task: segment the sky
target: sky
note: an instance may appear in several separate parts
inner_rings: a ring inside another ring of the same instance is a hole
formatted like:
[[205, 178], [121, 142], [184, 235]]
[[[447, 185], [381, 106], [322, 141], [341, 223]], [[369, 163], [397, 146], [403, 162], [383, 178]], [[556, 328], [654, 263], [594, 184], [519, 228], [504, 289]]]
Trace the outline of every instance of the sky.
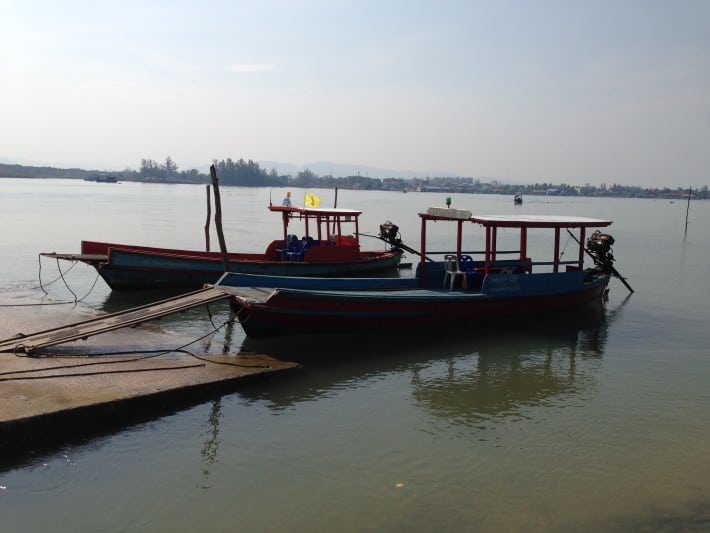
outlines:
[[0, 162], [111, 170], [138, 169], [143, 158], [164, 162], [169, 155], [181, 170], [207, 167], [215, 159], [238, 158], [302, 165], [322, 161], [436, 175], [482, 177], [515, 183], [617, 184], [649, 187], [710, 185], [710, 1], [706, 0], [490, 0], [372, 0], [78, 1], [0, 0]]

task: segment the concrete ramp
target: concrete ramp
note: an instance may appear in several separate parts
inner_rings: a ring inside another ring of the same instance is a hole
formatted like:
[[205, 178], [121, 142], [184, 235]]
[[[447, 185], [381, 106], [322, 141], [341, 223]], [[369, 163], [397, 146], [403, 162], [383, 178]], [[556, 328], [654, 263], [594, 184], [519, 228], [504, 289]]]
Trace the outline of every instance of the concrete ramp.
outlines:
[[138, 307], [84, 321], [26, 335], [19, 335], [10, 339], [0, 340], [0, 352], [9, 352], [30, 354], [39, 349], [93, 336], [110, 331], [137, 325], [148, 321], [196, 307], [229, 298], [230, 294], [222, 289], [211, 287]]

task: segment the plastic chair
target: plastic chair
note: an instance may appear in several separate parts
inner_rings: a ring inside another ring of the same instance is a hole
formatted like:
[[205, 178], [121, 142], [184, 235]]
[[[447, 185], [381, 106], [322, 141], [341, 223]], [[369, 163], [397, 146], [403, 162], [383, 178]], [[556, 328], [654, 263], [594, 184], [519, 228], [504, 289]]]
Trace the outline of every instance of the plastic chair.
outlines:
[[295, 235], [287, 235], [286, 244], [286, 261], [298, 261], [299, 259], [301, 248], [301, 242], [299, 238]]
[[475, 263], [473, 259], [470, 255], [462, 255], [460, 259], [460, 270], [464, 272], [465, 280], [465, 286], [466, 290], [471, 290], [475, 288], [480, 288], [480, 285], [482, 274], [475, 270]]
[[296, 235], [288, 234], [286, 240], [286, 251], [291, 252], [296, 251], [300, 249], [300, 239]]
[[314, 241], [312, 237], [308, 236], [310, 237], [303, 237], [301, 247], [301, 249], [299, 253], [299, 261], [303, 261], [306, 253], [310, 247], [311, 246], [312, 246]]
[[473, 272], [475, 269], [474, 261], [471, 255], [462, 255], [460, 259], [460, 269], [465, 272]]
[[293, 256], [289, 257], [289, 253], [294, 253], [294, 243], [298, 241], [298, 237], [292, 234], [288, 234], [285, 240], [282, 248], [277, 249], [277, 251], [280, 255], [282, 260], [294, 260]]
[[460, 264], [457, 255], [445, 255], [444, 257], [446, 268], [446, 273], [444, 279], [443, 286], [445, 287], [448, 280], [450, 290], [453, 290], [456, 282], [456, 279], [460, 277], [462, 281], [462, 285], [465, 286], [466, 278], [466, 273], [461, 270]]

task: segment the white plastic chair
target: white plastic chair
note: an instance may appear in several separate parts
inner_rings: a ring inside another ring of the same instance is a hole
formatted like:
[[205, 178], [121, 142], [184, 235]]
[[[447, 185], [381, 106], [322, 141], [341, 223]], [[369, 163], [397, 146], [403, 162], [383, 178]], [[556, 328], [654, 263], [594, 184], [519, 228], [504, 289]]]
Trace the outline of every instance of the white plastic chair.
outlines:
[[459, 260], [457, 255], [446, 255], [444, 256], [446, 267], [446, 273], [444, 279], [443, 286], [445, 287], [448, 280], [450, 290], [453, 290], [458, 277], [460, 277], [462, 281], [462, 287], [464, 287], [466, 282], [466, 273], [461, 270]]

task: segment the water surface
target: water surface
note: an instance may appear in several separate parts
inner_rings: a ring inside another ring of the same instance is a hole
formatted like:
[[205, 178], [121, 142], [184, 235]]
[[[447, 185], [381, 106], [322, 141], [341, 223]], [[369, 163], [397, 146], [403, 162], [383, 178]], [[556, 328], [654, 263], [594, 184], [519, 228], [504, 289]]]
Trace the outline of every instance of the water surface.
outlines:
[[[124, 531], [128, 530], [291, 531], [337, 530], [342, 531], [707, 531], [710, 527], [710, 372], [707, 330], [710, 316], [708, 264], [710, 203], [692, 202], [685, 236], [686, 203], [661, 200], [526, 197], [523, 206], [514, 206], [510, 196], [453, 195], [454, 206], [482, 213], [568, 214], [612, 219], [617, 267], [636, 291], [630, 296], [619, 280], [612, 281], [608, 302], [573, 313], [413, 332], [377, 332], [362, 336], [306, 337], [269, 342], [246, 340], [238, 325], [194, 344], [202, 350], [261, 351], [304, 363], [300, 371], [165, 413], [68, 440], [65, 444], [0, 460], [0, 519], [6, 531]], [[77, 252], [82, 238], [172, 247], [204, 248], [205, 188], [197, 185], [102, 184], [79, 181], [0, 179], [0, 338], [143, 303], [146, 296], [113, 295], [90, 267], [37, 259], [39, 251]], [[279, 202], [286, 190], [223, 188], [224, 227], [229, 250], [259, 251], [280, 234], [280, 219], [266, 210], [270, 197]], [[386, 219], [398, 223], [404, 241], [418, 249], [418, 213], [431, 205], [443, 206], [444, 196], [432, 193], [338, 191], [338, 206], [362, 209], [361, 232], [375, 234]], [[214, 309], [212, 320], [202, 308], [164, 319], [127, 340], [119, 334], [91, 341], [95, 350], [109, 347], [178, 346], [202, 336], [229, 318], [225, 306]], [[430, 230], [436, 247], [450, 246], [443, 223]], [[333, 205], [334, 191], [316, 190], [325, 205]], [[78, 299], [78, 303], [26, 307], [25, 303], [53, 304]], [[575, 243], [562, 243], [573, 254]]]

